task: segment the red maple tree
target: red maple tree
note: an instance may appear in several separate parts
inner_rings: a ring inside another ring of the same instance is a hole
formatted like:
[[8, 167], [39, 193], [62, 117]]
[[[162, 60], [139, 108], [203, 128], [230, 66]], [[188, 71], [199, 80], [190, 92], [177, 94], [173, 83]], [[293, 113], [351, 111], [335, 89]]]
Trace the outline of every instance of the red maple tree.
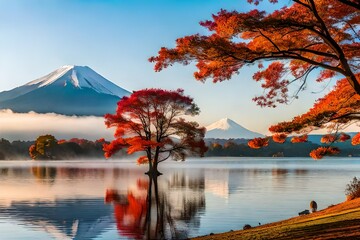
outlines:
[[122, 98], [118, 103], [118, 106], [115, 114], [106, 114], [105, 117], [107, 127], [117, 127], [114, 135], [116, 139], [108, 144], [104, 144], [105, 157], [108, 158], [118, 151], [123, 148], [127, 148], [128, 155], [137, 152], [143, 152], [145, 155], [138, 157], [138, 164], [143, 164], [145, 163], [149, 165], [149, 173], [155, 174], [159, 174], [157, 168], [159, 163], [164, 161], [171, 157], [174, 159], [183, 161], [190, 154], [198, 154], [202, 157], [207, 149], [204, 140], [205, 128], [199, 126], [197, 122], [186, 121], [183, 117], [186, 115], [198, 115], [199, 109], [190, 97], [184, 95], [183, 90], [170, 91], [159, 89], [145, 89], [134, 92], [131, 96]]

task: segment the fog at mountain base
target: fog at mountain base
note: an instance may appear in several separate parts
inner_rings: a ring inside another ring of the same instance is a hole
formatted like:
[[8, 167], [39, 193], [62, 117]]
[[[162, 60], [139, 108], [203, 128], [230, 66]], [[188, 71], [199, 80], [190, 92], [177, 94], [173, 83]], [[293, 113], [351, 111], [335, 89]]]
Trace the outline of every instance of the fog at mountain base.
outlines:
[[83, 138], [94, 140], [101, 138], [105, 138], [107, 141], [113, 139], [113, 135], [114, 129], [107, 129], [104, 123], [104, 117], [86, 116], [67, 116], [51, 113], [41, 114], [33, 112], [25, 113], [15, 113], [8, 109], [6, 110], [0, 110], [0, 138], [4, 138], [11, 141], [18, 140], [35, 140], [39, 135], [50, 134], [54, 135], [58, 139]]

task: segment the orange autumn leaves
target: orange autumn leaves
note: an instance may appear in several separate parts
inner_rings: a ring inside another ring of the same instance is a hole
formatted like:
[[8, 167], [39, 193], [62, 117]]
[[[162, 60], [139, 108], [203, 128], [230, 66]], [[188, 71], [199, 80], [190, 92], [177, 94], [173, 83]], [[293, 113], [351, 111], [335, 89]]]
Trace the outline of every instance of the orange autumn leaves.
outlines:
[[[177, 63], [185, 65], [195, 63], [197, 68], [194, 77], [201, 82], [211, 78], [214, 82], [228, 80], [245, 66], [257, 63], [259, 67], [259, 71], [253, 75], [254, 80], [261, 82], [265, 94], [252, 98], [258, 105], [273, 107], [280, 103], [287, 103], [292, 96], [288, 92], [288, 86], [293, 82], [301, 83], [300, 91], [311, 73], [320, 68], [316, 81], [321, 82], [331, 78], [338, 74], [344, 75], [356, 92], [360, 94], [359, 80], [355, 76], [358, 72], [358, 60], [360, 53], [360, 44], [358, 40], [359, 13], [354, 10], [353, 6], [337, 0], [310, 0], [308, 1], [293, 1], [293, 4], [270, 13], [256, 9], [246, 12], [220, 10], [217, 14], [213, 14], [211, 19], [199, 23], [210, 33], [206, 35], [197, 34], [185, 36], [176, 40], [176, 47], [172, 48], [161, 47], [157, 56], [150, 57], [149, 61], [155, 63], [154, 71], [160, 71]], [[260, 0], [248, 0], [248, 2], [258, 4]], [[264, 67], [263, 62], [271, 62]]]
[[294, 136], [291, 140], [292, 143], [301, 143], [306, 142], [308, 141], [308, 137], [307, 135], [303, 135], [301, 136]]
[[[270, 13], [256, 9], [246, 12], [221, 10], [209, 20], [199, 23], [209, 31], [207, 35], [196, 34], [183, 37], [176, 40], [176, 48], [161, 48], [157, 56], [150, 57], [149, 61], [155, 63], [154, 71], [160, 71], [176, 63], [187, 65], [195, 62], [197, 70], [194, 74], [195, 79], [202, 81], [210, 79], [217, 83], [229, 79], [235, 75], [245, 66], [257, 64], [259, 71], [253, 75], [253, 79], [261, 84], [265, 94], [252, 98], [258, 105], [272, 107], [288, 102], [290, 98], [294, 97], [309, 84], [311, 76], [316, 72], [315, 82], [322, 82], [330, 79], [340, 74], [346, 78], [337, 81], [336, 88], [323, 98], [319, 99], [307, 113], [296, 117], [292, 121], [282, 122], [269, 128], [270, 132], [278, 134], [273, 136], [273, 142], [282, 143], [286, 141], [286, 135], [293, 134], [307, 133], [317, 128], [325, 128], [332, 124], [340, 127], [360, 120], [360, 79], [359, 70], [360, 44], [358, 40], [358, 31], [360, 18], [358, 1], [320, 0], [309, 0], [305, 1], [295, 1], [290, 5]], [[248, 142], [249, 147], [254, 148], [266, 147], [269, 143], [268, 138], [256, 138]], [[350, 137], [345, 135], [335, 138], [329, 135], [322, 139], [323, 143], [347, 141]], [[318, 157], [335, 153], [334, 149], [319, 149], [312, 155]], [[300, 87], [291, 96], [289, 92], [289, 85], [297, 81]], [[291, 138], [292, 143], [307, 142], [307, 135]], [[263, 0], [248, 0], [249, 3], [258, 4]], [[353, 138], [353, 144], [358, 144], [359, 138]], [[274, 4], [278, 0], [268, 0]], [[269, 63], [264, 66], [264, 61]]]
[[249, 141], [248, 140], [248, 145], [250, 148], [259, 149], [259, 148], [268, 146], [269, 142], [268, 138], [255, 138], [253, 139]]
[[342, 133], [340, 135], [328, 134], [324, 135], [321, 139], [321, 143], [329, 144], [335, 142], [344, 142], [350, 139], [351, 138], [348, 134]]
[[[310, 152], [309, 156], [316, 160], [322, 159], [324, 156], [335, 155], [341, 152], [338, 147], [328, 146], [322, 146]], [[326, 134], [321, 138], [320, 142], [324, 144], [331, 144], [335, 142], [344, 142], [350, 139], [350, 135], [344, 133], [336, 134]], [[247, 142], [250, 148], [257, 149], [268, 146], [269, 144], [269, 136], [264, 138], [255, 138]], [[274, 134], [271, 139], [276, 143], [283, 143], [286, 141], [287, 135], [283, 133], [279, 134]], [[303, 135], [297, 136], [292, 137], [290, 141], [293, 143], [303, 143], [308, 141], [308, 135]], [[352, 145], [356, 145], [360, 144], [360, 132], [352, 138]]]
[[279, 143], [284, 143], [286, 141], [287, 135], [282, 133], [280, 134], [274, 134], [272, 137], [274, 142]]
[[360, 143], [360, 131], [359, 133], [355, 135], [352, 139], [352, 145], [359, 145]]
[[[295, 117], [290, 121], [282, 122], [270, 127], [269, 130], [274, 133], [290, 133], [305, 130], [310, 130], [313, 128], [327, 127], [328, 123], [334, 123], [340, 125], [344, 125], [357, 120], [360, 113], [360, 95], [356, 93], [352, 87], [347, 81], [346, 78], [338, 81], [336, 85], [331, 92], [330, 92], [322, 98], [318, 99], [312, 108], [307, 112], [301, 115]], [[359, 79], [360, 75], [358, 75]]]
[[326, 155], [334, 155], [339, 153], [341, 151], [336, 147], [320, 147], [310, 152], [310, 155], [314, 160], [318, 160], [322, 158]]
[[[346, 79], [343, 79], [338, 81], [333, 90], [323, 97], [319, 99], [309, 111], [301, 115], [295, 117], [290, 121], [279, 123], [270, 127], [269, 130], [274, 133], [279, 134], [289, 134], [295, 132], [302, 132], [310, 131], [313, 129], [337, 126], [338, 127], [346, 126], [359, 120], [360, 108], [360, 95], [356, 93]], [[331, 144], [335, 142], [343, 142], [348, 140], [351, 138], [348, 134], [342, 133], [337, 134], [326, 134], [321, 139], [321, 143], [326, 144]], [[321, 147], [311, 152], [310, 156], [315, 159], [319, 159], [326, 155], [331, 155], [336, 154], [341, 150], [328, 147]], [[352, 145], [359, 145], [359, 133], [352, 138]]]

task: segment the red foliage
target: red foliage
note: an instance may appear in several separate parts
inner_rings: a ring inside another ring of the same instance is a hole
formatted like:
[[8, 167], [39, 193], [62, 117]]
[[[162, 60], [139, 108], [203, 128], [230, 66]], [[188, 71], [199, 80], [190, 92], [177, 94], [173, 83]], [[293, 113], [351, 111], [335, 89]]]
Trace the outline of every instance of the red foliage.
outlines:
[[308, 112], [299, 116], [294, 117], [291, 121], [279, 123], [268, 128], [271, 132], [286, 133], [297, 132], [306, 129], [310, 130], [315, 127], [326, 127], [330, 123], [335, 123], [339, 125], [347, 123], [357, 119], [357, 116], [360, 112], [360, 95], [356, 93], [346, 79], [343, 79], [338, 82], [332, 91], [322, 98], [320, 98]]
[[360, 132], [358, 133], [352, 138], [352, 143], [351, 141], [352, 145], [359, 145], [360, 143]]
[[30, 146], [29, 149], [29, 154], [32, 159], [36, 159], [37, 155], [36, 147], [34, 144]]
[[104, 154], [106, 158], [108, 158], [110, 157], [118, 151], [125, 147], [129, 146], [128, 145], [124, 140], [124, 139], [119, 138], [121, 139], [116, 139], [109, 143], [104, 143], [103, 146]]
[[255, 149], [259, 149], [259, 148], [268, 146], [269, 142], [268, 138], [255, 138], [249, 141], [248, 142], [248, 146], [251, 148]]
[[135, 197], [135, 196], [131, 191], [127, 195], [127, 200], [122, 203], [121, 201], [121, 197], [116, 190], [106, 190], [105, 202], [107, 203], [114, 202], [114, 212], [117, 228], [121, 235], [134, 239], [141, 239], [145, 232], [145, 227], [142, 223], [145, 221], [147, 208], [146, 200], [146, 196]]
[[317, 160], [321, 159], [326, 155], [334, 155], [339, 153], [341, 151], [336, 147], [320, 147], [310, 152], [310, 155], [313, 159]]
[[282, 133], [280, 134], [274, 134], [272, 137], [274, 142], [279, 143], [284, 143], [286, 141], [287, 135]]
[[330, 134], [324, 135], [321, 139], [321, 143], [324, 143], [329, 144], [335, 142], [344, 142], [350, 139], [350, 136], [348, 134], [342, 133], [341, 134], [337, 136], [338, 135]]
[[104, 143], [107, 141], [103, 138], [99, 138], [101, 139], [98, 139], [94, 142], [97, 143]]
[[[314, 69], [322, 68], [316, 81], [323, 81], [339, 74], [345, 76], [356, 92], [360, 95], [360, 82], [355, 76], [359, 69], [357, 60], [360, 55], [360, 45], [358, 38], [359, 14], [354, 10], [354, 6], [359, 9], [359, 4], [354, 0], [312, 0], [308, 1], [295, 1], [290, 7], [285, 7], [268, 14], [263, 11], [253, 10], [246, 13], [234, 11], [223, 10], [213, 15], [211, 20], [199, 23], [212, 33], [205, 35], [197, 34], [183, 37], [176, 40], [176, 47], [172, 49], [162, 47], [156, 56], [152, 57], [148, 60], [155, 63], [155, 71], [160, 71], [176, 63], [187, 65], [195, 61], [197, 69], [194, 75], [197, 80], [204, 81], [210, 77], [215, 82], [228, 80], [243, 67], [257, 62], [260, 69], [263, 65], [261, 61], [273, 61], [264, 69], [254, 74], [255, 81], [263, 81], [262, 86], [266, 90], [262, 96], [258, 96], [252, 99], [260, 105], [273, 107], [279, 103], [286, 103], [288, 99], [288, 85], [293, 82], [300, 81], [301, 85], [298, 90], [303, 90], [303, 83]], [[257, 4], [262, 0], [247, 0], [251, 3]], [[277, 0], [268, 0], [273, 3]]]
[[321, 141], [320, 139], [321, 143], [325, 143], [327, 144], [335, 142], [337, 139], [337, 137], [335, 135], [331, 134], [326, 134], [328, 135], [324, 135], [321, 139]]
[[117, 190], [112, 189], [108, 189], [106, 190], [105, 199], [105, 203], [110, 203], [115, 202], [115, 203], [120, 201], [120, 196]]
[[338, 138], [338, 142], [344, 142], [350, 139], [351, 138], [350, 135], [343, 133], [342, 132]]
[[[297, 98], [299, 91], [303, 90], [309, 82], [311, 74], [316, 69], [320, 69], [319, 73], [315, 80], [321, 82], [333, 78], [336, 74], [340, 74], [346, 78], [338, 81], [334, 90], [324, 97], [318, 100], [314, 107], [304, 114], [296, 117], [291, 121], [280, 123], [270, 127], [270, 132], [287, 134], [311, 131], [315, 128], [328, 127], [329, 123], [340, 125], [359, 120], [360, 108], [360, 78], [359, 71], [360, 45], [359, 38], [360, 16], [359, 12], [360, 4], [358, 0], [299, 0], [290, 5], [270, 13], [254, 9], [245, 13], [241, 12], [222, 10], [212, 16], [213, 19], [199, 23], [211, 33], [205, 35], [195, 34], [177, 39], [175, 48], [161, 48], [156, 56], [152, 57], [148, 60], [155, 63], [154, 71], [160, 71], [176, 63], [187, 65], [196, 62], [197, 71], [193, 74], [198, 81], [205, 81], [210, 78], [215, 82], [228, 80], [245, 66], [257, 64], [259, 71], [253, 75], [253, 79], [261, 83], [261, 87], [265, 89], [264, 94], [253, 98], [258, 105], [273, 107], [280, 103], [287, 103], [290, 97]], [[288, 85], [294, 82], [300, 83], [292, 97], [288, 92]], [[292, 142], [305, 142], [305, 138], [294, 137]], [[258, 4], [263, 0], [248, 0], [249, 3]], [[344, 141], [347, 137], [341, 137], [336, 141]], [[259, 146], [254, 142], [250, 142], [255, 147]], [[267, 0], [274, 3], [278, 0]], [[265, 65], [266, 61], [271, 63]]]
[[149, 187], [149, 183], [148, 179], [144, 179], [140, 178], [138, 179], [137, 180], [136, 185], [139, 190], [147, 190]]
[[137, 159], [137, 164], [139, 165], [143, 164], [147, 164], [149, 161], [149, 160], [146, 156], [142, 156]]
[[81, 146], [89, 144], [90, 145], [94, 145], [94, 142], [90, 141], [91, 140], [77, 138], [73, 138], [67, 141], [68, 142], [72, 142], [77, 144]]
[[[131, 96], [122, 98], [118, 103], [118, 106], [115, 114], [105, 114], [105, 122], [108, 127], [116, 127], [114, 135], [116, 139], [109, 143], [104, 144], [105, 157], [108, 158], [118, 151], [123, 148], [127, 148], [127, 153], [132, 154], [136, 152], [146, 152], [145, 156], [141, 157], [137, 160], [138, 164], [151, 163], [157, 164], [171, 156], [176, 159], [183, 159], [190, 153], [202, 156], [207, 149], [203, 140], [205, 129], [201, 127], [195, 122], [188, 122], [180, 117], [184, 115], [195, 115], [199, 113], [198, 107], [193, 103], [193, 99], [183, 94], [183, 90], [170, 91], [159, 89], [145, 89], [134, 92]], [[175, 136], [179, 137], [178, 141], [171, 140]], [[147, 158], [152, 155], [152, 159]]]
[[294, 136], [291, 140], [292, 143], [298, 143], [307, 142], [308, 138], [308, 135], [304, 135], [300, 136]]

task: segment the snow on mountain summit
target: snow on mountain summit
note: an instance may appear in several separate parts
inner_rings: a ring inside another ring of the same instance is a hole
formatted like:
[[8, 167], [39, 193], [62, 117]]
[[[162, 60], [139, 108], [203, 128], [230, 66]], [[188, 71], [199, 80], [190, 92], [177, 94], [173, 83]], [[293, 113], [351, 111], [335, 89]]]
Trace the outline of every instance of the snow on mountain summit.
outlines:
[[50, 73], [42, 77], [10, 90], [6, 91], [0, 92], [0, 109], [10, 109], [15, 112], [25, 112], [34, 111], [40, 113], [47, 113], [51, 112], [68, 115], [88, 115], [103, 116], [104, 114], [114, 112], [117, 106], [117, 102], [124, 96], [129, 96], [131, 93], [108, 80], [87, 66], [66, 65], [61, 67]]
[[228, 118], [224, 118], [206, 127], [208, 132], [209, 131], [215, 129], [219, 129], [226, 130], [230, 129], [233, 126], [237, 126], [238, 124], [232, 120]]
[[263, 137], [263, 135], [256, 132], [251, 131], [245, 128], [234, 121], [228, 118], [223, 118], [218, 121], [213, 123], [206, 127], [207, 130], [205, 138], [218, 138], [223, 139], [236, 138], [240, 138], [251, 139], [257, 137]]
[[54, 84], [59, 84], [65, 86], [68, 84], [70, 84], [77, 88], [89, 88], [94, 90], [99, 93], [114, 95], [120, 97], [128, 94], [129, 92], [124, 89], [119, 87], [108, 80], [88, 67], [86, 66], [66, 65], [59, 68], [45, 76], [25, 84], [25, 86], [30, 86], [34, 87], [39, 88], [47, 86]]

